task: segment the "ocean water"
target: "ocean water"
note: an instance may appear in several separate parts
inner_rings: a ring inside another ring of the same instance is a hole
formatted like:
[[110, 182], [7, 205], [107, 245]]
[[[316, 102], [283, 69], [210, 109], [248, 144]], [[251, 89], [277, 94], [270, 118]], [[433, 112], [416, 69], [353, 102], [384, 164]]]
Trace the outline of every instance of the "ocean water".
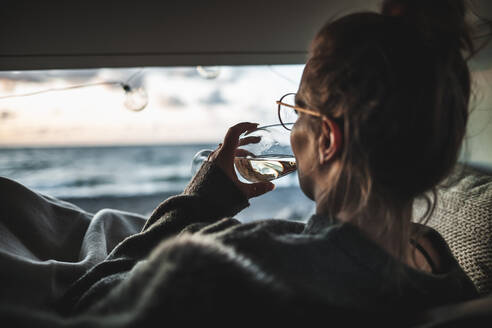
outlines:
[[[51, 148], [8, 148], [0, 149], [0, 175], [17, 181], [38, 192], [63, 199], [129, 196], [139, 196], [166, 193], [180, 193], [191, 179], [191, 167], [192, 159], [197, 152], [202, 149], [213, 149], [217, 145], [201, 144], [191, 144], [188, 145], [130, 146]], [[293, 188], [298, 186], [297, 175], [294, 173], [275, 181], [277, 188]]]

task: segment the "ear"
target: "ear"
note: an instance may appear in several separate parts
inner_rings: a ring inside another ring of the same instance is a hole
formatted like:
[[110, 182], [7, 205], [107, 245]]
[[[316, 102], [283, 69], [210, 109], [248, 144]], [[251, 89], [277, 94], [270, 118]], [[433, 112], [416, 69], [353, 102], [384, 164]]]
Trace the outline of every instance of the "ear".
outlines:
[[327, 117], [323, 116], [321, 126], [322, 130], [318, 142], [319, 163], [322, 165], [328, 162], [336, 157], [341, 150], [342, 146], [342, 137], [339, 126], [331, 119]]

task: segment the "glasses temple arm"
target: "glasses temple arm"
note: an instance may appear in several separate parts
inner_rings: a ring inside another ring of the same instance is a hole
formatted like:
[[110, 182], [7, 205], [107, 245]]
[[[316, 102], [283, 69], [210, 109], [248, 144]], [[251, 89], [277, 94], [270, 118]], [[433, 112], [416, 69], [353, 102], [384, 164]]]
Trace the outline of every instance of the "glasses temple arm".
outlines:
[[282, 102], [281, 101], [277, 101], [275, 102], [279, 105], [282, 105], [287, 107], [292, 108], [300, 112], [304, 112], [304, 113], [312, 115], [317, 117], [321, 117], [323, 115], [317, 112], [299, 107], [290, 105]]

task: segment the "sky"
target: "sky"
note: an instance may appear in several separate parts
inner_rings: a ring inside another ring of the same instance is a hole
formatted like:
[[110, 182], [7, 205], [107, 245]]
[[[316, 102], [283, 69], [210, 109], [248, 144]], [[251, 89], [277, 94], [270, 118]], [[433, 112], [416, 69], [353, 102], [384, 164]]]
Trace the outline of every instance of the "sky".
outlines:
[[[74, 70], [53, 70], [0, 72], [0, 147], [43, 146], [101, 145], [198, 143], [220, 142], [230, 126], [242, 121], [256, 122], [262, 124], [277, 123], [277, 112], [275, 103], [283, 94], [296, 91], [302, 74], [303, 65], [279, 65], [273, 66], [193, 67], [145, 68]], [[148, 98], [147, 106], [141, 111], [131, 111], [124, 105], [128, 97], [122, 88], [120, 82], [127, 82], [137, 93], [132, 99], [138, 101], [146, 98], [138, 97], [138, 92], [142, 92]], [[77, 86], [92, 85], [60, 91], [37, 92]], [[36, 95], [8, 98], [13, 95], [24, 95], [32, 93]]]
[[[0, 72], [0, 147], [154, 144], [207, 143], [219, 143], [230, 126], [242, 121], [256, 122], [262, 125], [277, 123], [277, 112], [275, 103], [283, 94], [296, 91], [302, 74], [303, 65], [279, 65], [275, 66], [247, 66], [207, 67], [203, 75], [196, 67], [144, 68]], [[492, 68], [474, 71], [473, 78], [475, 90], [466, 141], [471, 161], [492, 163]], [[26, 97], [2, 98], [11, 95], [18, 95], [56, 88], [62, 88], [79, 85], [127, 81], [134, 90], [144, 89], [149, 102], [143, 111], [137, 112], [125, 108], [125, 93], [119, 84], [100, 85], [61, 91], [48, 92]]]

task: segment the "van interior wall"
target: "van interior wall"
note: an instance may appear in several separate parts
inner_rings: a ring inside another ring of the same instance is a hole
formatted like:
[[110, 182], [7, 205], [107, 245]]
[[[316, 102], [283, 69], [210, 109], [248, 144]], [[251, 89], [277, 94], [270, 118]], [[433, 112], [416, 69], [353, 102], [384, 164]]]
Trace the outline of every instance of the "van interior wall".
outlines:
[[477, 70], [473, 71], [474, 94], [471, 104], [469, 120], [467, 129], [467, 133], [461, 155], [460, 162], [466, 163], [474, 167], [490, 173], [492, 173], [492, 67], [482, 70]]
[[[488, 40], [485, 47], [473, 58], [470, 60], [469, 64], [472, 71], [473, 83], [473, 95], [470, 108], [470, 114], [466, 138], [464, 144], [460, 161], [487, 172], [492, 173], [492, 66], [492, 40]], [[472, 11], [486, 20], [492, 21], [492, 1], [476, 0], [471, 0], [469, 3]], [[491, 27], [481, 24], [482, 28], [478, 30], [478, 35], [489, 35], [488, 39], [490, 39]], [[470, 18], [472, 23], [476, 23], [476, 16], [474, 13]], [[487, 40], [487, 38], [478, 40], [479, 44]]]
[[143, 66], [299, 64], [305, 63], [309, 42], [318, 29], [332, 16], [344, 15], [357, 9], [373, 9], [377, 1], [355, 0], [271, 0], [267, 1], [259, 0], [240, 1], [220, 0], [202, 1], [198, 0], [166, 1], [142, 0], [138, 1], [60, 0], [43, 1], [31, 0], [2, 0], [0, 18], [0, 70], [64, 68], [128, 67]]

